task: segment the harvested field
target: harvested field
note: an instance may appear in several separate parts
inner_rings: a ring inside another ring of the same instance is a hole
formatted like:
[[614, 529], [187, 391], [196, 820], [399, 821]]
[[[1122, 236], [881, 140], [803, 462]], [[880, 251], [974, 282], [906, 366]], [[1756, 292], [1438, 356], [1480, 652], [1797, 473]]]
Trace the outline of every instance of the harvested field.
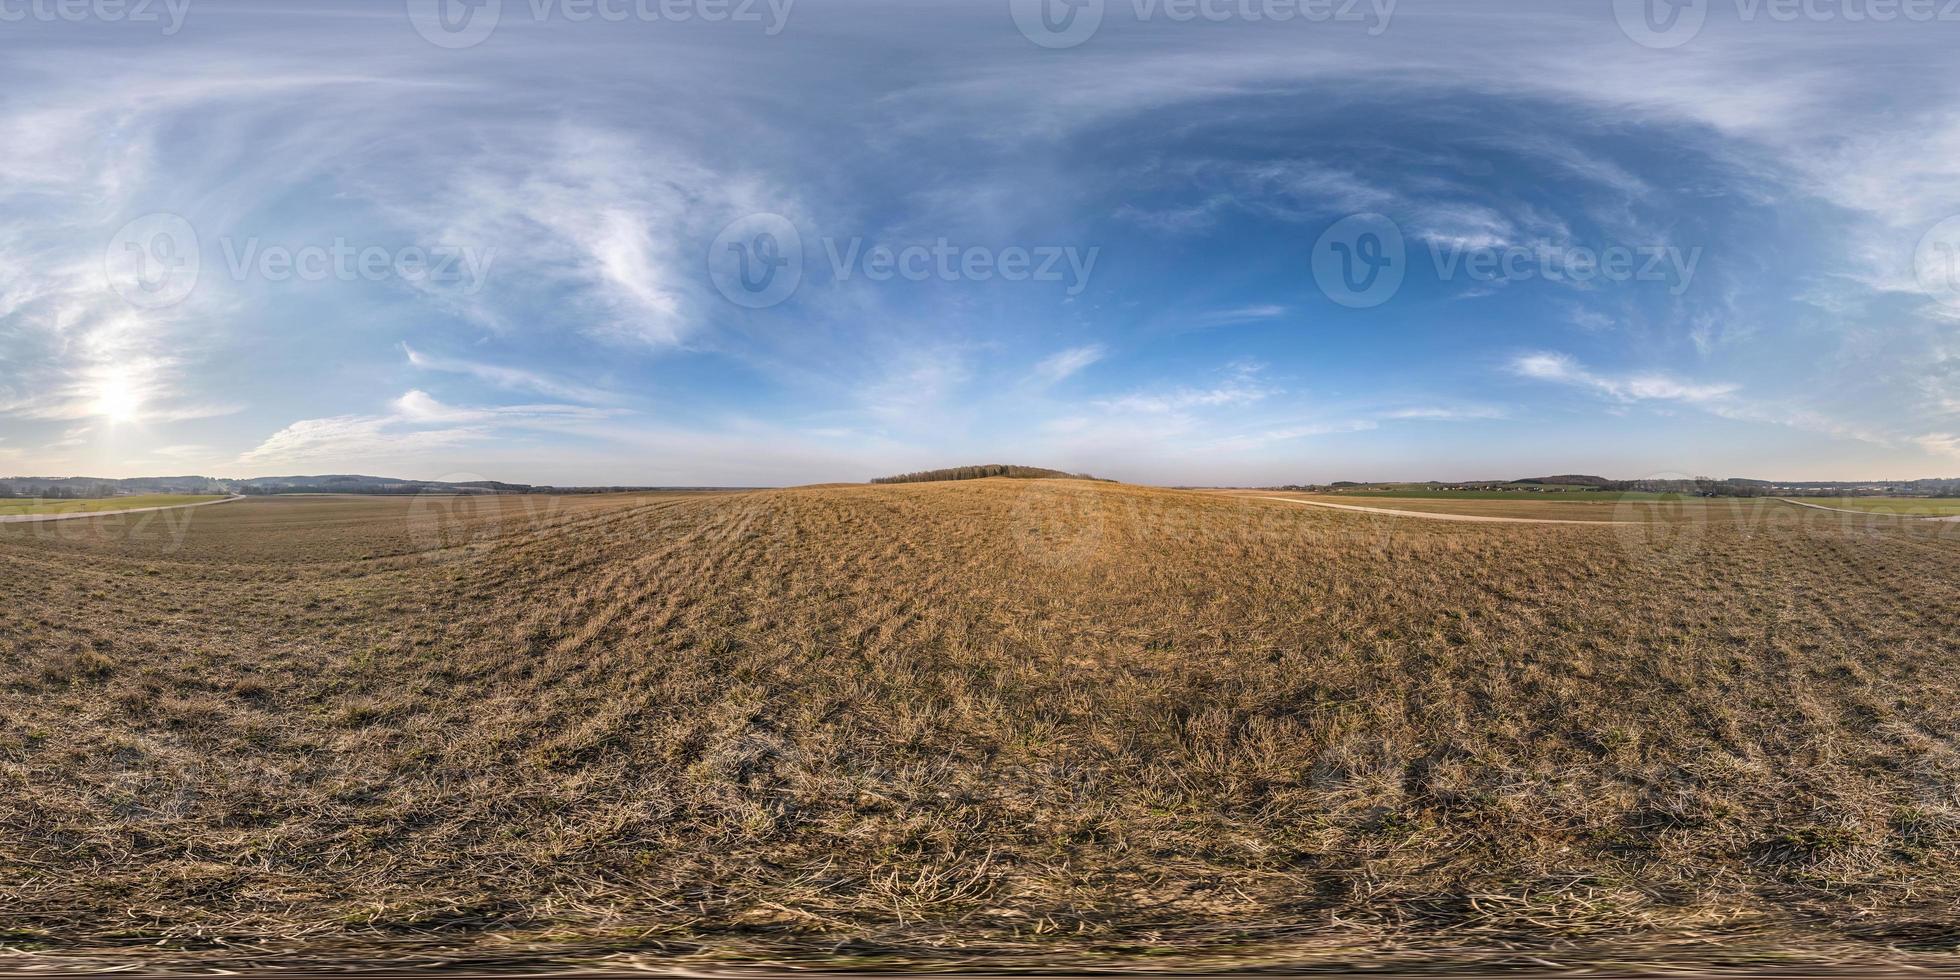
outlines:
[[1735, 513], [1679, 510], [1643, 526], [1449, 524], [1226, 496], [1064, 480], [988, 480], [720, 494], [518, 497], [256, 499], [154, 519], [0, 527], [0, 832], [3, 944], [57, 962], [167, 964], [196, 950], [202, 965], [444, 959], [476, 966], [765, 959], [866, 966], [1385, 965], [1775, 960], [1954, 965], [1960, 932], [1960, 527], [1771, 506]]

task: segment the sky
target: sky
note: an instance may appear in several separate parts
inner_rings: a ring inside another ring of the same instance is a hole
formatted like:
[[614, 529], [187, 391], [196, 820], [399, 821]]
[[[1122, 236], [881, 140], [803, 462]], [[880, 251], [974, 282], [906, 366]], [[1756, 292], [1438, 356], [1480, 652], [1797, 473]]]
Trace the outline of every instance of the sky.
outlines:
[[1561, 473], [1825, 480], [1960, 475], [1960, 5], [1938, 0], [907, 0], [429, 0], [219, 3], [206, 0], [0, 0], [0, 474], [101, 476], [346, 474], [560, 484], [763, 485], [850, 480], [937, 466], [1006, 461], [1160, 484], [1263, 485], [1347, 480], [1500, 479]]

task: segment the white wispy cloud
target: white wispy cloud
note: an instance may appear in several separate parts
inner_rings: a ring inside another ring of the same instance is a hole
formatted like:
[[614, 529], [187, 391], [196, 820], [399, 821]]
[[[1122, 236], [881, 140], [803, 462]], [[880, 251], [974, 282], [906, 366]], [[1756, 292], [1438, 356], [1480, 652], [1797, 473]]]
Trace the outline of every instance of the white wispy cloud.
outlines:
[[1736, 393], [1739, 387], [1733, 384], [1688, 382], [1660, 373], [1636, 373], [1620, 375], [1607, 375], [1587, 370], [1570, 357], [1559, 353], [1539, 352], [1519, 356], [1512, 362], [1512, 370], [1522, 377], [1586, 388], [1622, 402], [1663, 400], [1703, 403], [1724, 399]]
[[1240, 307], [1211, 311], [1199, 317], [1200, 322], [1208, 326], [1218, 326], [1276, 318], [1284, 315], [1289, 311], [1286, 306], [1275, 304], [1253, 304]]
[[149, 456], [175, 461], [203, 461], [212, 459], [220, 455], [213, 447], [200, 444], [176, 444], [153, 448], [148, 451]]
[[485, 288], [468, 297], [446, 292], [435, 299], [498, 330], [520, 329], [508, 312], [516, 301], [557, 295], [578, 312], [583, 331], [599, 339], [665, 348], [689, 342], [722, 302], [700, 273], [704, 255], [689, 248], [732, 219], [760, 211], [797, 214], [795, 197], [745, 175], [711, 169], [698, 161], [688, 147], [613, 128], [569, 123], [549, 128], [484, 128], [466, 136], [485, 164], [433, 187], [377, 182], [365, 189], [402, 223], [421, 230], [422, 237], [497, 251], [498, 263]]
[[404, 342], [401, 347], [410, 365], [423, 370], [471, 376], [500, 388], [532, 392], [573, 401], [595, 401], [603, 399], [604, 394], [597, 390], [565, 382], [536, 371], [458, 358], [434, 356], [414, 349]]
[[898, 350], [888, 354], [875, 377], [857, 391], [857, 406], [881, 424], [899, 426], [931, 425], [932, 416], [949, 400], [962, 390], [973, 374], [965, 352], [958, 349], [921, 347]]
[[1943, 432], [1923, 435], [1914, 438], [1914, 442], [1929, 454], [1960, 460], [1960, 434]]
[[419, 390], [412, 390], [395, 399], [388, 414], [341, 416], [295, 421], [238, 458], [240, 464], [257, 466], [327, 460], [405, 459], [433, 450], [450, 449], [499, 437], [515, 430], [563, 431], [567, 424], [596, 421], [619, 415], [618, 411], [585, 406], [549, 404], [484, 407], [450, 406]]
[[1068, 378], [1106, 357], [1106, 350], [1100, 343], [1062, 350], [1044, 359], [1034, 365], [1033, 374], [1043, 384], [1052, 385]]
[[1576, 305], [1567, 306], [1568, 311], [1567, 316], [1571, 324], [1589, 332], [1602, 332], [1613, 328], [1616, 322], [1613, 318], [1601, 312]]
[[1508, 419], [1510, 415], [1505, 409], [1491, 406], [1423, 406], [1390, 410], [1381, 417], [1390, 420], [1427, 421], [1460, 421]]
[[1289, 425], [1230, 436], [1213, 443], [1212, 449], [1233, 452], [1255, 450], [1277, 444], [1323, 436], [1373, 431], [1379, 428], [1379, 423], [1371, 419], [1344, 419]]
[[1168, 390], [1138, 392], [1096, 402], [1097, 406], [1107, 412], [1129, 415], [1167, 415], [1193, 410], [1248, 405], [1276, 395], [1280, 390], [1262, 381], [1263, 368], [1255, 365], [1242, 365], [1232, 369], [1226, 378], [1212, 386], [1200, 388], [1180, 387]]
[[322, 461], [347, 461], [402, 457], [456, 446], [488, 437], [488, 431], [472, 428], [410, 429], [394, 416], [342, 416], [298, 421], [272, 435], [255, 448], [241, 455], [238, 462], [245, 465], [284, 464]]
[[1510, 366], [1513, 372], [1523, 377], [1587, 389], [1621, 403], [1649, 401], [1674, 402], [1690, 405], [1717, 417], [1743, 422], [1780, 426], [1889, 449], [1910, 445], [1934, 456], [1950, 456], [1954, 437], [1942, 432], [1927, 433], [1874, 424], [1843, 415], [1827, 413], [1789, 402], [1742, 399], [1738, 385], [1689, 382], [1660, 373], [1638, 373], [1610, 376], [1590, 371], [1568, 356], [1553, 352], [1540, 352], [1518, 356]]

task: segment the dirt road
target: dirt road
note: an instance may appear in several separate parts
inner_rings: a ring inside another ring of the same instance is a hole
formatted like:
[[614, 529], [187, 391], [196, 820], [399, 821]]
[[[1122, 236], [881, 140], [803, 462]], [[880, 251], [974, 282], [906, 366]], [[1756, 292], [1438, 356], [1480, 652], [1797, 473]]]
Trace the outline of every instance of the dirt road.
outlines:
[[1779, 501], [1801, 507], [1868, 517], [1889, 517], [1902, 519], [1960, 523], [1960, 515], [1952, 516], [1938, 516], [1891, 513], [1886, 512], [1829, 507], [1786, 498], [1775, 498]]
[[222, 499], [195, 503], [104, 511], [14, 515], [0, 516], [0, 524], [13, 523], [34, 523], [95, 518], [218, 505], [246, 499], [236, 495]]
[[1256, 499], [1275, 500], [1316, 507], [1443, 521], [1478, 523], [1493, 523], [1556, 524], [1604, 526], [1648, 523], [1636, 521], [1595, 521], [1542, 518], [1523, 518], [1451, 514], [1398, 510], [1305, 500], [1289, 497], [1261, 496]]

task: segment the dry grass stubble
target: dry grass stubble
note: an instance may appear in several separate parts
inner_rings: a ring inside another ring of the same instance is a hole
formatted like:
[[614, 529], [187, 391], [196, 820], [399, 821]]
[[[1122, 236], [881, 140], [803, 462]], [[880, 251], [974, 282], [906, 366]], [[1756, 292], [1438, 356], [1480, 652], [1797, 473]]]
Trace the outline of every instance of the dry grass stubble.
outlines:
[[1645, 956], [1710, 940], [1815, 957], [1954, 950], [1960, 897], [1956, 540], [1900, 521], [1874, 532], [1807, 517], [1703, 522], [1691, 550], [1631, 548], [1608, 527], [1443, 524], [1102, 483], [990, 481], [725, 494], [499, 500], [433, 516], [402, 500], [255, 500], [209, 509], [172, 550], [161, 535], [48, 536], [0, 528], [0, 564], [16, 587], [0, 618], [0, 900], [9, 944], [54, 952], [259, 942], [298, 956], [454, 946], [466, 957], [595, 955], [603, 951], [977, 963], [1250, 962], [1446, 956], [1505, 949]]

